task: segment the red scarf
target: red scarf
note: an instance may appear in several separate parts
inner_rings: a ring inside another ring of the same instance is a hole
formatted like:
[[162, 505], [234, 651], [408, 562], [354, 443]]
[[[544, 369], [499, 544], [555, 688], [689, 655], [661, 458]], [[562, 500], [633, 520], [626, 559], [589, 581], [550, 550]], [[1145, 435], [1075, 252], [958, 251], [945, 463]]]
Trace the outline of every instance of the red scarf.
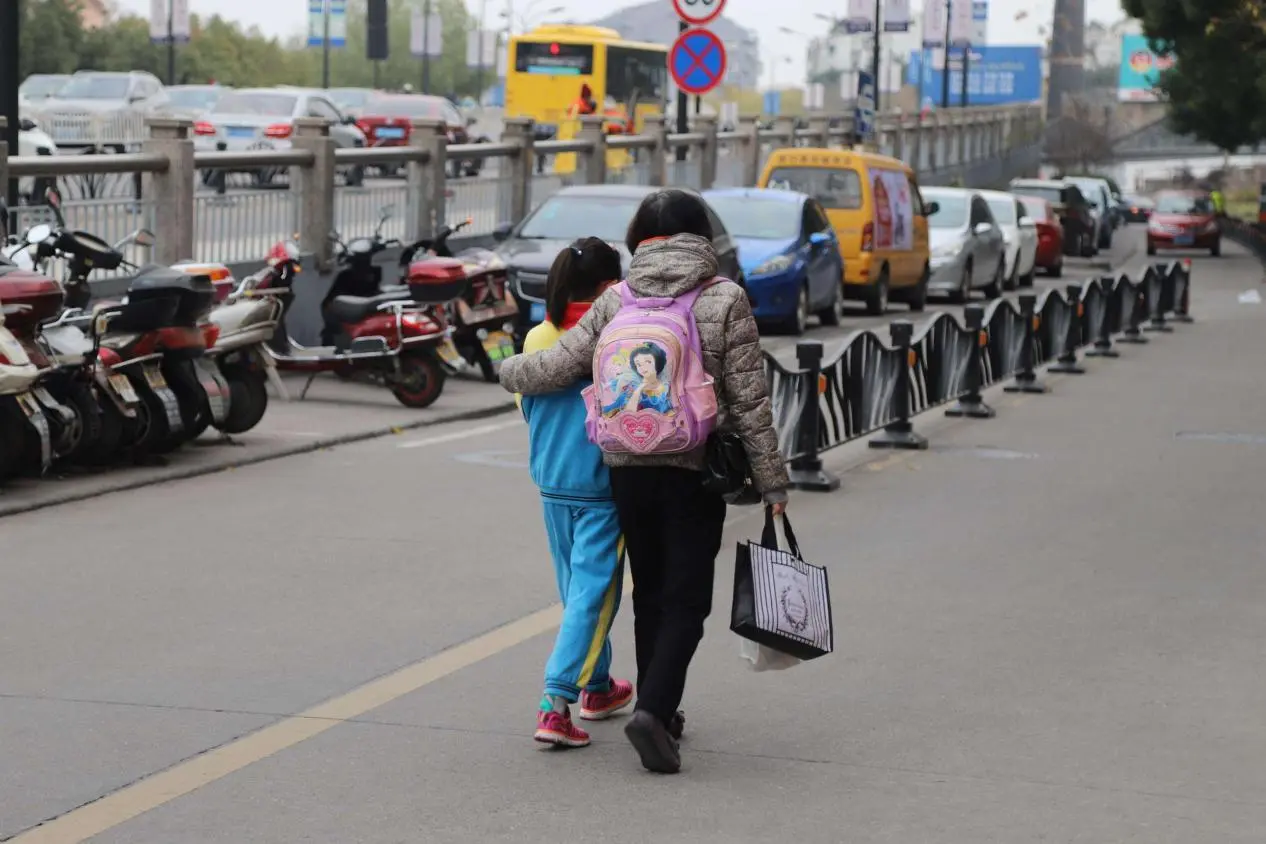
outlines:
[[568, 330], [576, 325], [592, 307], [593, 302], [571, 302], [567, 306], [563, 323], [558, 328], [563, 331]]

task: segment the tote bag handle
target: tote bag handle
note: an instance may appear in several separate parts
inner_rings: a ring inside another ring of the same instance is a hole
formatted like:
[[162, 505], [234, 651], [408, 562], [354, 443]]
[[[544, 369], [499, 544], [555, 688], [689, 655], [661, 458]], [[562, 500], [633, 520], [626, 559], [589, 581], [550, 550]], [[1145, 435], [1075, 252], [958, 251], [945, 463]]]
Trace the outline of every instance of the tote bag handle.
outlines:
[[[760, 544], [766, 548], [775, 549], [779, 547], [772, 508], [765, 507], [765, 521]], [[785, 513], [781, 517], [783, 532], [787, 542], [787, 549], [799, 560], [804, 560], [790, 522]]]

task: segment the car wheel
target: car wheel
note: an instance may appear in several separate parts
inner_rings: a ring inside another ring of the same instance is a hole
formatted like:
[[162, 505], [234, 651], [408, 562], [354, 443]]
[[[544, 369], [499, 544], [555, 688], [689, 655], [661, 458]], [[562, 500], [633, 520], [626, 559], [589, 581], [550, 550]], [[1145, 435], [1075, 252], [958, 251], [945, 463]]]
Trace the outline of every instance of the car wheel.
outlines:
[[1053, 278], [1062, 278], [1064, 265], [1062, 259], [1059, 262], [1048, 268], [1047, 275]]
[[1001, 297], [1003, 293], [1003, 289], [1005, 281], [1005, 262], [1000, 262], [992, 280], [983, 290], [986, 299], [993, 300]]
[[1221, 257], [1221, 243], [1219, 238], [1210, 249], [1210, 253], [1212, 257]]
[[801, 336], [807, 330], [810, 313], [809, 308], [809, 293], [807, 283], [800, 286], [794, 312], [784, 320], [783, 327], [785, 332], [794, 336]]
[[1154, 243], [1149, 241], [1147, 245], [1146, 252], [1148, 256], [1157, 256], [1157, 249]]
[[345, 182], [348, 187], [359, 187], [363, 185], [365, 180], [365, 167], [362, 165], [358, 165], [351, 168], [348, 172], [345, 178]]
[[844, 292], [841, 280], [836, 286], [833, 300], [831, 306], [821, 311], [818, 315], [822, 325], [829, 327], [835, 327], [841, 325], [844, 317]]
[[1013, 266], [1012, 271], [1009, 277], [1005, 278], [1001, 288], [1006, 291], [1014, 291], [1019, 287], [1020, 281], [1018, 275], [1018, 270], [1020, 257], [1017, 253], [1015, 264]]
[[969, 260], [965, 265], [959, 287], [955, 292], [951, 294], [951, 301], [957, 304], [965, 304], [970, 300], [972, 289], [973, 265]]
[[866, 302], [867, 313], [873, 316], [882, 316], [887, 312], [889, 303], [889, 268], [885, 265], [882, 269], [878, 280], [867, 293]]

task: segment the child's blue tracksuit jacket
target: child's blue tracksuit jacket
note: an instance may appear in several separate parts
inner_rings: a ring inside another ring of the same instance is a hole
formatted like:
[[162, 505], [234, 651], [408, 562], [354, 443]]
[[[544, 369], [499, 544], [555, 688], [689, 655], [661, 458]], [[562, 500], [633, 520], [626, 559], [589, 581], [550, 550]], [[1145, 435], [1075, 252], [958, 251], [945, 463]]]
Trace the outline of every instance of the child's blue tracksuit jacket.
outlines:
[[[529, 426], [531, 476], [542, 496], [545, 523], [561, 600], [564, 606], [562, 623], [545, 672], [545, 692], [575, 702], [581, 690], [606, 691], [611, 663], [609, 632], [621, 598], [624, 549], [608, 473], [599, 449], [588, 440], [585, 427], [586, 407], [580, 391], [589, 384], [583, 380], [557, 393], [521, 398], [521, 407]], [[553, 347], [563, 332], [548, 320], [531, 330], [525, 340], [524, 353]], [[589, 306], [572, 305], [563, 326], [570, 327]]]

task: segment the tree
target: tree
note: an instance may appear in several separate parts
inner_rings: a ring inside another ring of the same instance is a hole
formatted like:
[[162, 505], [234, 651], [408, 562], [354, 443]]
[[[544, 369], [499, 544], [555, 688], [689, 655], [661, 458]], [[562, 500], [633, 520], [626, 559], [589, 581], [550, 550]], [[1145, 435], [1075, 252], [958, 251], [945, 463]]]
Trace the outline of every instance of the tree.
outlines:
[[1113, 155], [1113, 142], [1109, 128], [1109, 115], [1079, 97], [1065, 97], [1064, 112], [1049, 126], [1046, 148], [1046, 160], [1063, 172], [1089, 172], [1097, 165], [1110, 160]]
[[1173, 55], [1176, 65], [1160, 75], [1159, 86], [1170, 103], [1171, 126], [1180, 133], [1189, 134], [1229, 152], [1266, 140], [1266, 1], [1253, 0], [1122, 0], [1122, 7], [1130, 14], [1139, 18], [1155, 52]]

